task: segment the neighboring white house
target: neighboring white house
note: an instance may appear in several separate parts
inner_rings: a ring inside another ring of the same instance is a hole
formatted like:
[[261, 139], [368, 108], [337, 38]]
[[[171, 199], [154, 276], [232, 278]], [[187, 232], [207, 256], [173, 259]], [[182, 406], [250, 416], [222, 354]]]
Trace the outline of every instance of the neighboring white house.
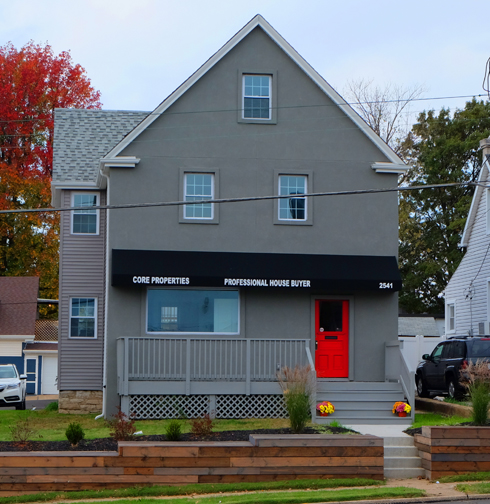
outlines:
[[460, 264], [448, 284], [445, 291], [445, 310], [446, 332], [447, 337], [459, 335], [490, 335], [489, 323], [490, 319], [490, 186], [486, 187], [489, 183], [490, 163], [490, 138], [480, 141], [484, 160], [479, 179], [480, 185], [476, 187], [460, 246], [466, 248], [466, 252]]

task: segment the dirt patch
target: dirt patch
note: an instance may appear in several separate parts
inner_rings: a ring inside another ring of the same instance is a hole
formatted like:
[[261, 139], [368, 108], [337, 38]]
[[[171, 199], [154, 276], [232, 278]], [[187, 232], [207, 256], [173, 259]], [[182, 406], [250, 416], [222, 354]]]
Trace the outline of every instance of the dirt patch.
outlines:
[[[118, 451], [117, 442], [110, 438], [98, 438], [100, 439], [83, 440], [75, 448], [67, 441], [30, 441], [24, 444], [16, 442], [0, 441], [0, 452], [25, 451]], [[215, 432], [206, 437], [197, 437], [189, 433], [182, 434], [180, 442], [213, 441], [248, 441], [251, 434], [281, 434], [283, 435], [294, 434], [289, 428], [277, 429], [239, 430]], [[353, 430], [340, 427], [330, 427], [328, 432], [316, 430], [310, 427], [305, 429], [304, 434], [359, 434]], [[162, 434], [163, 435], [135, 436], [134, 441], [167, 441], [166, 436]]]

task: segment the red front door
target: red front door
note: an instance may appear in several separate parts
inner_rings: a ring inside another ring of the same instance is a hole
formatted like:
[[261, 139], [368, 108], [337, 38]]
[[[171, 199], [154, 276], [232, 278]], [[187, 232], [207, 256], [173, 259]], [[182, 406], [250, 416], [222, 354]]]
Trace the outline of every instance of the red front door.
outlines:
[[348, 340], [349, 332], [349, 302], [346, 300], [316, 300], [315, 305], [315, 333], [316, 345], [315, 358], [317, 377], [322, 378], [348, 378], [348, 354], [349, 344]]

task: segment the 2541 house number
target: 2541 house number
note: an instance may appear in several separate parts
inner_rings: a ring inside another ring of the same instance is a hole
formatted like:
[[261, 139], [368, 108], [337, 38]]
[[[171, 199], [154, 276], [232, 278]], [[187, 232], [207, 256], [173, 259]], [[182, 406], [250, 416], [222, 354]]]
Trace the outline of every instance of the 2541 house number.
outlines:
[[379, 289], [393, 289], [393, 283], [384, 282], [380, 282], [379, 285]]

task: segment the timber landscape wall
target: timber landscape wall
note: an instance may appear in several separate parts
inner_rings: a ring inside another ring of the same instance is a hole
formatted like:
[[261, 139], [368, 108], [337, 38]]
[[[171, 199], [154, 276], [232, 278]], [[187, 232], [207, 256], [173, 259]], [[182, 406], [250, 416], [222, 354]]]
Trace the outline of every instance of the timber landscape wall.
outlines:
[[431, 480], [445, 476], [483, 471], [490, 471], [490, 427], [464, 426], [441, 426], [439, 427], [422, 427], [422, 434], [415, 435], [415, 445], [418, 449], [422, 462], [422, 466], [426, 471], [426, 477]]
[[180, 485], [200, 483], [216, 483], [269, 481], [299, 479], [365, 477], [379, 480], [384, 478], [384, 451], [382, 438], [365, 435], [250, 435], [250, 442], [118, 442], [118, 452], [0, 452], [0, 495], [10, 492], [29, 492], [98, 489], [159, 485]]

